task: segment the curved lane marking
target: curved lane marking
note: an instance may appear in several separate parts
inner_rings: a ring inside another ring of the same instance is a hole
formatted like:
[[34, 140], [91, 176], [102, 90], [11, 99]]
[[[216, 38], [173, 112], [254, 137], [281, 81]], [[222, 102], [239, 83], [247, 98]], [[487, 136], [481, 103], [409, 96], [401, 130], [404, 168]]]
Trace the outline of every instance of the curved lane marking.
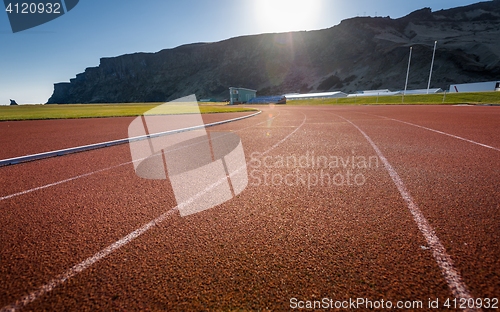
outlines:
[[[227, 177], [223, 177], [185, 202], [181, 203], [158, 217], [132, 232], [85, 260], [74, 266], [64, 273], [56, 277], [44, 285], [15, 302], [0, 309], [0, 312], [15, 312], [26, 306], [40, 297], [48, 293], [58, 286], [62, 284], [79, 273], [90, 267], [94, 264], [135, 239], [154, 227], [164, 221], [177, 210], [184, 205], [188, 205], [195, 200], [220, 184], [227, 181]], [[272, 146], [261, 154], [266, 154], [284, 142], [304, 125], [307, 119], [305, 115], [301, 124], [284, 138]], [[242, 166], [233, 173], [234, 174], [242, 170], [247, 166]], [[257, 125], [263, 122], [256, 124]]]
[[[467, 287], [463, 282], [459, 272], [454, 268], [452, 259], [447, 253], [444, 247], [431, 226], [417, 205], [414, 201], [399, 175], [382, 153], [378, 147], [367, 134], [351, 121], [341, 116], [336, 115], [350, 124], [360, 132], [370, 144], [380, 158], [406, 204], [416, 223], [420, 231], [423, 235], [432, 251], [432, 253], [453, 295], [457, 298], [471, 299], [472, 298]], [[465, 310], [468, 311], [477, 311], [475, 310]]]
[[403, 121], [383, 116], [378, 115], [368, 114], [374, 116], [394, 121], [402, 123], [434, 132], [448, 136], [461, 140], [478, 145], [484, 147], [498, 151], [500, 151], [500, 148], [498, 148], [488, 145], [481, 143], [468, 139], [458, 136], [444, 132], [430, 128], [423, 126], [422, 126], [408, 122]]

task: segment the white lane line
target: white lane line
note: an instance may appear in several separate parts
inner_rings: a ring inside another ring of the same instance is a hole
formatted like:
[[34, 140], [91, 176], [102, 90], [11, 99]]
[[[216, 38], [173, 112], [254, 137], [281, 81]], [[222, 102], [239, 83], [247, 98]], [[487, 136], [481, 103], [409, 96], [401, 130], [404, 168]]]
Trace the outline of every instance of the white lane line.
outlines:
[[484, 147], [498, 151], [500, 151], [500, 148], [496, 148], [492, 146], [484, 144], [468, 139], [458, 136], [444, 132], [430, 128], [411, 123], [383, 116], [377, 115], [372, 115], [374, 116], [394, 121], [402, 123], [420, 128], [430, 131], [434, 132], [448, 136], [461, 140], [478, 145]]
[[[222, 183], [227, 182], [227, 177], [225, 177], [220, 179], [192, 197], [187, 201], [180, 204], [139, 228], [130, 233], [87, 259], [74, 266], [64, 273], [58, 276], [39, 288], [13, 303], [6, 306], [0, 309], [0, 312], [15, 312], [26, 306], [40, 297], [48, 293], [58, 286], [64, 283], [69, 279], [88, 268], [94, 264], [135, 239], [164, 221], [177, 210], [181, 208], [185, 205], [189, 205], [194, 201]], [[304, 125], [306, 121], [306, 117], [304, 114], [304, 119], [298, 127], [284, 138], [261, 154], [266, 154], [284, 142]], [[237, 169], [234, 174], [246, 168], [246, 165]]]
[[268, 153], [285, 141], [299, 129], [305, 124], [307, 118], [305, 114], [304, 117], [304, 119], [302, 123], [293, 131], [284, 138], [275, 144], [270, 148], [261, 154], [264, 155]]
[[[129, 164], [133, 163], [134, 161], [130, 161], [118, 165], [98, 170], [73, 177], [59, 181], [51, 183], [37, 187], [12, 194], [0, 197], [0, 201], [26, 194], [61, 184], [82, 178], [95, 174], [110, 170]], [[237, 130], [235, 132], [243, 131], [244, 130], [268, 122], [266, 121], [261, 122], [254, 125]], [[144, 159], [139, 159], [135, 161], [142, 161]], [[276, 115], [273, 119], [277, 117]]]
[[54, 186], [68, 182], [85, 177], [98, 173], [117, 168], [132, 163], [132, 161], [124, 163], [118, 165], [106, 168], [91, 172], [76, 176], [63, 180], [37, 187], [19, 192], [1, 197], [0, 196], [0, 201], [26, 194]]
[[398, 174], [382, 153], [378, 147], [367, 134], [351, 121], [341, 116], [336, 115], [340, 118], [346, 121], [357, 129], [365, 138], [370, 144], [380, 158], [393, 181], [405, 202], [417, 225], [420, 231], [423, 235], [432, 251], [434, 257], [454, 297], [457, 298], [471, 299], [472, 298], [458, 271], [454, 268], [452, 259], [448, 254], [431, 226], [417, 205], [413, 200], [409, 192]]
[[56, 287], [62, 284], [72, 277], [83, 271], [98, 261], [107, 256], [117, 249], [128, 243], [159, 223], [163, 221], [171, 214], [175, 211], [176, 207], [165, 213], [124, 237], [80, 263], [74, 266], [63, 274], [60, 275], [41, 287], [37, 290], [32, 292], [14, 303], [11, 304], [0, 309], [0, 312], [12, 312], [17, 311], [42, 296], [51, 291]]

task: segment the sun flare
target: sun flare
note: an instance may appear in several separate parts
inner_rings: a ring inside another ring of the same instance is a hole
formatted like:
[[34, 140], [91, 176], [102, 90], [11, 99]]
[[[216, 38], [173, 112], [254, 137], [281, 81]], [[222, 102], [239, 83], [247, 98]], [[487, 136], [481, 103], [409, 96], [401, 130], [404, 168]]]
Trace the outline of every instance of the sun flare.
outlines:
[[257, 0], [255, 3], [255, 15], [256, 19], [260, 25], [263, 32], [284, 32], [291, 31], [310, 30], [315, 28], [317, 23], [318, 17], [321, 11], [321, 3], [317, 0], [304, 1], [276, 0]]

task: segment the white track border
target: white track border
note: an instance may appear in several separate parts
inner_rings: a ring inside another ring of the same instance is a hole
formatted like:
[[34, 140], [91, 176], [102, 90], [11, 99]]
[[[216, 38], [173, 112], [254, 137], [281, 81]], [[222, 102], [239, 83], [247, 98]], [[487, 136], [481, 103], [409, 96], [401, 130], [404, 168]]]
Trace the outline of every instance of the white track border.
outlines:
[[75, 147], [52, 151], [23, 156], [0, 160], [0, 167], [48, 158], [60, 156], [97, 149], [124, 144], [131, 142], [137, 141], [178, 133], [219, 125], [252, 117], [263, 112], [259, 110], [258, 112], [249, 115], [207, 124], [191, 127], [178, 129], [157, 133], [141, 136], [110, 141]]

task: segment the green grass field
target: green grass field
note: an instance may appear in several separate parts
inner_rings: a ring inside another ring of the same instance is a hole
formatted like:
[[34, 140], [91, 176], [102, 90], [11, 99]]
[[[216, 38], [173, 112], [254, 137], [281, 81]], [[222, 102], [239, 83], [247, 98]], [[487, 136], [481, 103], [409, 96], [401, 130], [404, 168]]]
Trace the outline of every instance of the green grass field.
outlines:
[[500, 92], [476, 92], [474, 93], [446, 93], [423, 95], [407, 95], [403, 98], [401, 95], [391, 96], [385, 96], [355, 97], [332, 99], [297, 100], [291, 101], [287, 101], [287, 105], [374, 105], [378, 104], [382, 105], [395, 104], [406, 104], [423, 105], [427, 104], [431, 105], [442, 104], [500, 104]]
[[[85, 104], [43, 105], [28, 105], [6, 106], [0, 106], [0, 120], [4, 121], [9, 120], [21, 120], [52, 119], [85, 118], [100, 117], [111, 117], [138, 116], [143, 114], [149, 110], [164, 103], [133, 103], [131, 104]], [[253, 111], [253, 109], [242, 107], [230, 107], [222, 103], [204, 103], [200, 105], [200, 113], [212, 113], [235, 112]], [[193, 109], [183, 106], [169, 106], [168, 109], [158, 110], [154, 113], [167, 114], [173, 114], [194, 113]]]
[[[79, 118], [109, 117], [138, 116], [164, 103], [126, 103], [122, 104], [75, 104], [53, 105], [34, 105], [0, 106], [0, 121], [15, 120], [56, 119]], [[456, 93], [420, 95], [392, 96], [355, 97], [332, 99], [315, 99], [287, 101], [287, 105], [396, 105], [408, 104], [412, 105], [439, 104], [451, 105], [456, 104], [500, 104], [500, 92], [477, 92], [475, 93]], [[240, 106], [229, 106], [225, 103], [200, 103], [200, 113], [242, 112], [254, 110]], [[166, 109], [157, 108], [153, 114], [175, 114], [194, 113], [193, 109], [185, 106], [170, 106]]]

